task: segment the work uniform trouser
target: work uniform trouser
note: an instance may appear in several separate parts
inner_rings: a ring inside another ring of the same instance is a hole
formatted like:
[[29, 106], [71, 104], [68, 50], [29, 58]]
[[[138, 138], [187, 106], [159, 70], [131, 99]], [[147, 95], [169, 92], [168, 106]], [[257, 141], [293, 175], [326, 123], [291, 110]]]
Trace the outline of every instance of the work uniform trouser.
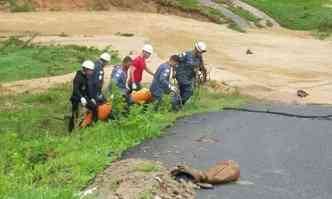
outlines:
[[86, 106], [87, 109], [92, 112], [93, 120], [95, 122], [97, 122], [98, 118], [97, 112], [98, 108], [98, 105], [93, 103], [94, 102], [89, 101]]
[[191, 97], [193, 96], [193, 84], [180, 84], [179, 82], [179, 86], [181, 101], [182, 105], [184, 105], [190, 98]]
[[[75, 127], [75, 124], [79, 118], [79, 111], [80, 103], [78, 102], [73, 102], [72, 100], [72, 115], [69, 124], [68, 129], [70, 133]], [[97, 115], [97, 108], [98, 106], [90, 101], [89, 101], [87, 105], [86, 106], [87, 109], [92, 112], [93, 120], [95, 123], [98, 120]]]
[[179, 111], [182, 107], [193, 95], [193, 85], [191, 84], [184, 84], [178, 83], [179, 89], [179, 95], [174, 95], [172, 99], [172, 109], [175, 111]]
[[75, 124], [76, 124], [79, 117], [79, 103], [75, 102], [72, 102], [72, 108], [71, 113], [72, 111], [71, 117], [69, 122], [68, 131], [71, 132], [74, 130], [75, 126]]
[[122, 96], [124, 99], [126, 103], [125, 107], [124, 108], [124, 113], [127, 114], [128, 114], [130, 110], [130, 105], [131, 107], [134, 103], [129, 93], [125, 93], [127, 94], [123, 94]]

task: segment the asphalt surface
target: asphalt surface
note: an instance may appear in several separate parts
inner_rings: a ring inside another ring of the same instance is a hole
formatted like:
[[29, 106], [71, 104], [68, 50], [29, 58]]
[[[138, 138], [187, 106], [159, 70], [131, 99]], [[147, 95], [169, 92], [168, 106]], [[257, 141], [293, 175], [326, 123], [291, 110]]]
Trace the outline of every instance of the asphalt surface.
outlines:
[[[200, 114], [179, 120], [175, 126], [165, 130], [164, 135], [160, 138], [148, 141], [141, 145], [127, 152], [124, 157], [159, 160], [170, 166], [185, 163], [199, 169], [205, 169], [219, 161], [229, 159], [236, 160], [241, 165], [241, 179], [239, 183], [217, 187], [213, 190], [198, 192], [198, 199], [310, 199], [332, 199], [332, 121], [295, 118], [273, 115], [232, 111], [212, 113]], [[309, 115], [332, 114], [332, 107], [306, 106], [262, 105], [249, 107], [254, 109], [275, 111]]]

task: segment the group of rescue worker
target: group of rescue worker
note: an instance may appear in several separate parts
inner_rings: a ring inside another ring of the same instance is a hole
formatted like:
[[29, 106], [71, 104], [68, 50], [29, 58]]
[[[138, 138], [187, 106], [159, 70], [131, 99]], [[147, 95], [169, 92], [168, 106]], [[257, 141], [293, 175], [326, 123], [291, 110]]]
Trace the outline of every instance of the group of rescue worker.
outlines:
[[[198, 71], [206, 75], [206, 71], [202, 56], [206, 51], [206, 44], [203, 42], [196, 42], [192, 50], [172, 56], [164, 63], [159, 66], [155, 73], [148, 67], [147, 62], [153, 54], [153, 47], [149, 44], [144, 45], [140, 54], [133, 59], [129, 55], [123, 59], [121, 64], [114, 66], [111, 75], [111, 80], [108, 89], [111, 95], [114, 93], [113, 88], [117, 88], [129, 106], [134, 103], [131, 97], [131, 92], [142, 90], [142, 80], [144, 71], [153, 76], [153, 80], [149, 90], [152, 96], [152, 100], [158, 104], [162, 101], [164, 95], [172, 92], [177, 93], [172, 100], [172, 108], [177, 111], [188, 101], [193, 94], [195, 79]], [[73, 83], [73, 91], [70, 100], [72, 104], [72, 118], [78, 118], [79, 110], [80, 105], [87, 108], [92, 113], [94, 122], [97, 121], [97, 107], [101, 104], [105, 103], [106, 99], [103, 93], [104, 81], [104, 67], [111, 63], [111, 55], [106, 52], [101, 54], [99, 59], [95, 62], [88, 60], [83, 62], [81, 70], [77, 71]], [[176, 79], [177, 86], [171, 83], [171, 77]], [[70, 124], [69, 131], [73, 130], [74, 126]]]

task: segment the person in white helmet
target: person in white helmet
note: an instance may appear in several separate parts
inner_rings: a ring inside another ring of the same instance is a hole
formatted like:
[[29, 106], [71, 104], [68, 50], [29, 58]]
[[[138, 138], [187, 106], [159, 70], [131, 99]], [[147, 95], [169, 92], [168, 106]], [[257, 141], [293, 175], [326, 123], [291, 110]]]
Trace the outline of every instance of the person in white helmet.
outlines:
[[182, 53], [179, 55], [180, 59], [180, 63], [176, 66], [175, 71], [175, 77], [178, 83], [180, 94], [181, 100], [179, 101], [177, 97], [177, 99], [173, 99], [173, 107], [174, 109], [178, 109], [177, 107], [184, 105], [193, 94], [193, 89], [196, 73], [199, 70], [205, 70], [205, 69], [202, 56], [206, 51], [206, 44], [203, 42], [196, 42], [194, 45], [194, 49], [191, 51], [186, 52]]
[[148, 60], [151, 56], [153, 53], [153, 47], [149, 44], [145, 44], [142, 49], [142, 53], [140, 55], [133, 59], [132, 65], [130, 69], [128, 84], [130, 91], [136, 90], [140, 90], [142, 88], [141, 84], [143, 73], [143, 71], [145, 71], [151, 75], [154, 76], [154, 73], [147, 67], [146, 60]]
[[85, 107], [93, 113], [93, 118], [95, 122], [97, 119], [97, 105], [96, 101], [97, 95], [97, 88], [96, 88], [94, 83], [93, 82], [94, 73], [95, 69], [95, 64], [90, 60], [88, 60], [83, 62], [81, 70], [77, 71], [73, 81], [73, 91], [70, 100], [72, 104], [72, 116], [69, 125], [69, 131], [72, 131], [74, 128], [75, 121], [78, 117], [79, 111], [79, 105], [81, 105]]
[[95, 62], [95, 63], [94, 82], [97, 89], [97, 98], [99, 102], [101, 102], [105, 101], [104, 96], [102, 93], [102, 90], [104, 82], [104, 68], [107, 64], [111, 62], [111, 55], [108, 53], [106, 52], [101, 54], [99, 59]]

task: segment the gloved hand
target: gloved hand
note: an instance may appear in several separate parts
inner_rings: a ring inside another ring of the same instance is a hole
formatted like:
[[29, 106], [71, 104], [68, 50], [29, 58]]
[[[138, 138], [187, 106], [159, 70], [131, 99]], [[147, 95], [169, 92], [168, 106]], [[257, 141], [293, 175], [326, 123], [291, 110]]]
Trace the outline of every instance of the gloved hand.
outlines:
[[100, 103], [102, 103], [106, 101], [106, 99], [104, 95], [103, 94], [99, 94], [97, 97], [97, 101]]
[[132, 83], [132, 89], [135, 90], [137, 89], [137, 87], [136, 83]]
[[170, 85], [170, 91], [176, 93], [177, 93], [177, 87], [172, 85]]
[[95, 106], [97, 103], [95, 99], [91, 99], [91, 101]]
[[87, 101], [83, 96], [80, 100], [82, 105], [85, 106], [87, 105]]

